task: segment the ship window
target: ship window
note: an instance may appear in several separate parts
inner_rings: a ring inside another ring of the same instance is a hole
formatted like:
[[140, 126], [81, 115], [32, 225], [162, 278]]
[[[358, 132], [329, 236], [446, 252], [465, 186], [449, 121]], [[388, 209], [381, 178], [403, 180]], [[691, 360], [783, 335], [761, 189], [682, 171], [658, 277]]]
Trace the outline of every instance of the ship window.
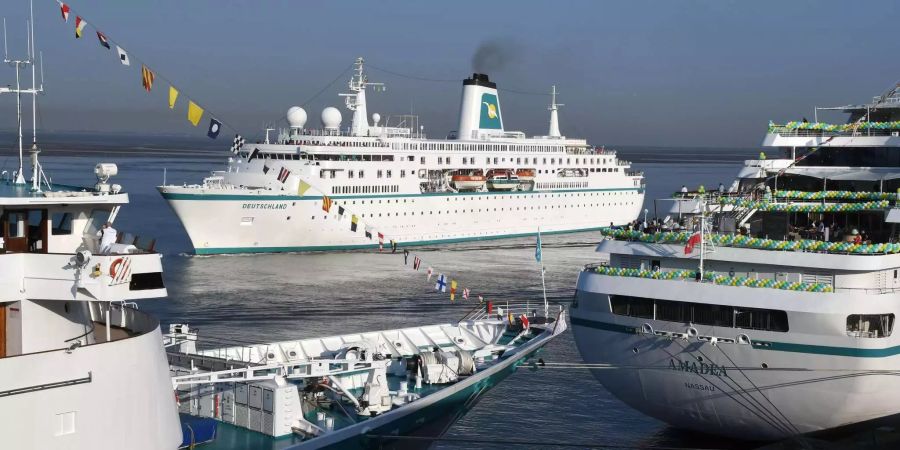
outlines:
[[364, 177], [364, 171], [362, 170], [360, 170], [358, 174], [358, 176], [360, 179]]
[[894, 320], [894, 314], [872, 314], [858, 315], [848, 315], [847, 322], [847, 335], [853, 337], [876, 338], [889, 337], [892, 331]]
[[390, 170], [386, 170], [386, 176], [387, 178], [391, 178], [392, 176], [392, 171]]
[[443, 159], [442, 157], [438, 157], [438, 164], [443, 164]]
[[653, 299], [635, 297], [610, 295], [610, 303], [613, 314], [635, 317], [648, 318], [653, 318]]
[[406, 174], [405, 170], [401, 170], [400, 172], [400, 176], [401, 178], [405, 178], [405, 174]]
[[[729, 306], [664, 300], [655, 300], [647, 298], [615, 295], [610, 295], [610, 306], [613, 314], [645, 318], [654, 318], [661, 321], [707, 325], [745, 329], [784, 332], [789, 331], [786, 311], [754, 308], [733, 307]], [[889, 325], [893, 324], [893, 315], [889, 315]], [[848, 330], [852, 321], [848, 317]]]
[[451, 159], [448, 155], [448, 157], [446, 157], [446, 164], [451, 164]]
[[348, 173], [348, 178], [354, 178], [354, 172], [353, 170], [349, 170]]
[[72, 234], [72, 214], [67, 212], [65, 213], [57, 212], [52, 214], [52, 235], [67, 235]]

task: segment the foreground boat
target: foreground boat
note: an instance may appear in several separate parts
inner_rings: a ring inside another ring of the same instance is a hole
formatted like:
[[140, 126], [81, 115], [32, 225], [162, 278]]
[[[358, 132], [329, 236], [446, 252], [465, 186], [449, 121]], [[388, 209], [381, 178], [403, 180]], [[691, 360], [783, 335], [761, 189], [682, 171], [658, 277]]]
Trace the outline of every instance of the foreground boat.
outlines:
[[509, 375], [567, 328], [565, 311], [561, 307], [550, 317], [538, 313], [531, 305], [522, 304], [493, 309], [489, 306], [480, 306], [458, 322], [381, 331], [224, 348], [196, 349], [197, 335], [184, 325], [174, 325], [168, 337], [172, 350], [169, 355], [182, 412], [214, 419], [275, 438], [294, 436], [297, 449], [330, 448], [377, 448], [394, 443], [396, 435], [439, 435], [464, 414], [486, 392]]
[[[183, 441], [173, 397], [159, 323], [154, 317], [137, 309], [136, 300], [167, 296], [162, 276], [161, 255], [154, 251], [154, 241], [115, 231], [113, 227], [121, 208], [130, 202], [120, 185], [109, 182], [118, 173], [115, 164], [99, 164], [95, 167], [96, 185], [80, 187], [52, 184], [41, 167], [36, 129], [32, 134], [31, 171], [24, 172], [21, 94], [36, 96], [42, 89], [20, 87], [18, 72], [16, 88], [0, 88], [0, 93], [11, 93], [17, 96], [19, 149], [18, 168], [10, 179], [0, 181], [0, 375], [0, 447], [7, 449], [174, 449]], [[34, 49], [30, 47], [28, 60], [12, 62], [17, 72], [30, 64], [34, 81]]]
[[598, 250], [606, 260], [586, 266], [579, 276], [572, 312], [573, 331], [579, 349], [586, 362], [609, 366], [594, 373], [609, 391], [637, 410], [680, 428], [744, 439], [771, 440], [855, 424], [900, 413], [900, 383], [895, 372], [900, 360], [900, 335], [892, 333], [900, 306], [900, 246], [897, 233], [900, 211], [900, 95], [896, 87], [867, 105], [840, 108], [851, 114], [848, 124], [835, 125], [803, 121], [770, 126], [764, 141], [778, 156], [747, 161], [731, 189], [677, 193], [670, 215], [682, 220], [649, 223], [644, 229], [607, 229]]
[[[157, 187], [185, 227], [197, 254], [346, 250], [378, 247], [362, 231], [348, 232], [348, 219], [333, 211], [322, 211], [323, 194], [365, 223], [375, 222], [384, 234], [402, 246], [528, 236], [539, 227], [545, 234], [593, 230], [603, 226], [626, 224], [637, 217], [643, 203], [644, 181], [642, 174], [631, 170], [630, 163], [619, 159], [616, 152], [591, 146], [583, 139], [570, 138], [560, 134], [554, 93], [548, 136], [526, 137], [523, 132], [504, 130], [497, 85], [482, 73], [464, 80], [458, 127], [447, 139], [427, 139], [416, 116], [389, 116], [383, 124], [379, 114], [367, 115], [367, 87], [378, 87], [382, 84], [369, 82], [360, 57], [346, 97], [346, 107], [354, 113], [349, 129], [341, 129], [341, 111], [331, 106], [321, 111], [322, 127], [307, 126], [307, 111], [295, 106], [287, 112], [288, 129], [281, 130], [275, 140], [234, 146], [235, 156], [228, 161], [226, 170], [215, 172], [200, 184], [176, 184]], [[493, 170], [499, 175], [483, 176]]]

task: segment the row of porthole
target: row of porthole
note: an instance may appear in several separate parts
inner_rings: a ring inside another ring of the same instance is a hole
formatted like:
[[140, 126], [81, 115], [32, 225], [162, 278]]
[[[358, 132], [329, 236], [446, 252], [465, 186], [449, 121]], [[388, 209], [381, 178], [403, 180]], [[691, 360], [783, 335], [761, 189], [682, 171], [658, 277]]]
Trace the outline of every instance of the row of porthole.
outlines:
[[[622, 203], [612, 203], [571, 205], [573, 207], [594, 207], [617, 206], [621, 206], [634, 205], [634, 202], [624, 202]], [[524, 210], [535, 210], [534, 206], [529, 207], [524, 207]], [[561, 205], [558, 209], [568, 208], [570, 205]], [[547, 205], [542, 207], [537, 207], [538, 210], [543, 209], [548, 209]], [[399, 217], [401, 213], [395, 212], [393, 217]], [[498, 212], [496, 207], [491, 211], [483, 211], [486, 212]], [[453, 214], [459, 214], [460, 210], [453, 210]], [[371, 213], [368, 217], [376, 217], [375, 213]], [[467, 212], [472, 213], [476, 212], [473, 208]], [[366, 214], [360, 214], [360, 218], [365, 218]], [[384, 213], [387, 217], [391, 217], [391, 213]], [[557, 209], [557, 206], [550, 206], [550, 209]], [[424, 211], [419, 211], [420, 216], [424, 215]], [[520, 207], [516, 207], [515, 211], [521, 211]], [[505, 212], [505, 208], [500, 208], [500, 212]], [[451, 214], [451, 210], [446, 210], [446, 214]], [[429, 211], [429, 215], [433, 215], [435, 211]], [[415, 216], [415, 212], [411, 212], [409, 216]], [[312, 220], [314, 220], [319, 216], [311, 216]], [[327, 220], [329, 216], [325, 215], [323, 219]], [[442, 214], [442, 211], [437, 211], [438, 215]], [[407, 216], [407, 212], [403, 212], [403, 216]], [[378, 217], [382, 217], [382, 213], [378, 213]], [[466, 213], [466, 210], [462, 210], [461, 213]], [[335, 215], [334, 218], [339, 218], [340, 216]], [[479, 208], [477, 212], [483, 212]], [[512, 206], [509, 211], [513, 211]]]
[[[609, 192], [573, 193], [571, 193], [572, 197], [617, 195], [632, 195], [637, 193], [634, 191], [613, 191]], [[498, 197], [494, 196], [488, 196], [478, 195], [480, 196], [447, 197], [446, 201], [451, 201], [451, 197], [454, 201], [480, 200], [505, 200], [507, 196], [503, 195]], [[534, 194], [528, 197], [522, 197], [515, 195], [510, 195], [508, 199], [531, 198], [560, 198], [565, 198], [570, 196], [570, 194]], [[374, 204], [391, 203], [391, 199], [374, 199], [370, 200], [360, 200], [358, 204]], [[393, 199], [393, 203], [407, 203], [407, 198], [402, 199]], [[356, 205], [358, 200], [349, 200], [349, 204]], [[415, 203], [417, 199], [409, 199], [411, 203]], [[340, 204], [343, 202], [335, 202], [335, 204]], [[342, 204], [348, 204], [346, 200]]]

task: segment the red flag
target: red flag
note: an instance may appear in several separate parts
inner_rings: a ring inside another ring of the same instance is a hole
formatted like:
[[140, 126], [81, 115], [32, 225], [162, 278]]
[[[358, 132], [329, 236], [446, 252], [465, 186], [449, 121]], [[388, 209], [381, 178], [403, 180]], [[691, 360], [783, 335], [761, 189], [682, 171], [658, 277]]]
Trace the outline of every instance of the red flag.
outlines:
[[690, 254], [693, 252], [694, 246], [701, 242], [701, 233], [697, 232], [690, 236], [685, 246], [684, 251], [685, 254]]
[[62, 18], [63, 18], [65, 22], [68, 22], [69, 13], [70, 11], [70, 7], [66, 4], [62, 2], [59, 2], [61, 11]]

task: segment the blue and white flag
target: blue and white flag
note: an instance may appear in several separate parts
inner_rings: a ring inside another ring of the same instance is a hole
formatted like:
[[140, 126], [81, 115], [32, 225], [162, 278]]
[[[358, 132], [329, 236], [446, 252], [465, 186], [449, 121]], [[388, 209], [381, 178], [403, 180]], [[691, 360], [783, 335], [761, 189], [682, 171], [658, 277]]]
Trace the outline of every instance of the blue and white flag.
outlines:
[[446, 292], [447, 282], [445, 275], [441, 274], [440, 274], [435, 285], [435, 290], [437, 290], [441, 292]]
[[535, 257], [535, 258], [537, 262], [541, 262], [542, 260], [542, 248], [540, 232], [538, 231], [536, 242]]
[[216, 139], [221, 131], [221, 122], [215, 119], [216, 118], [211, 118], [207, 135], [212, 139]]

